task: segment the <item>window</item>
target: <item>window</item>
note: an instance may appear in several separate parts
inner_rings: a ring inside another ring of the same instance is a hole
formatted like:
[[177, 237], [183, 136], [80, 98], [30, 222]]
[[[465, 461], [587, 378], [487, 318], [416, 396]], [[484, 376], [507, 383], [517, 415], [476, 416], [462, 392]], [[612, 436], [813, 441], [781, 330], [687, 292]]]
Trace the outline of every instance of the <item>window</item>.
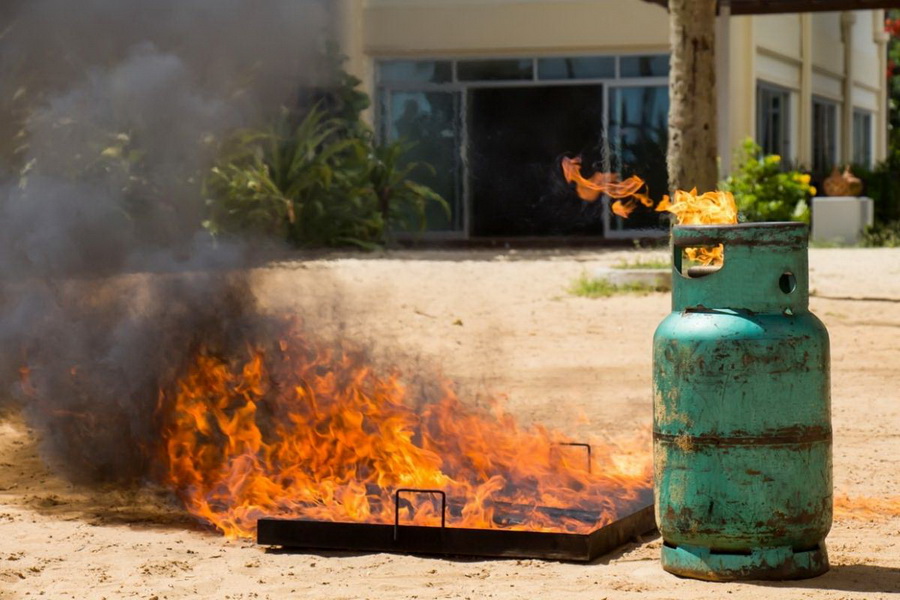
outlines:
[[620, 57], [620, 73], [621, 77], [639, 77], [662, 76], [668, 76], [670, 63], [668, 55], [651, 55], [647, 56], [626, 56]]
[[573, 235], [627, 237], [636, 229], [664, 232], [658, 212], [641, 211], [625, 222], [612, 215], [602, 202], [584, 203], [562, 179], [558, 161], [562, 155], [582, 155], [587, 169], [620, 171], [624, 175], [637, 174], [648, 181], [655, 199], [667, 191], [665, 160], [669, 57], [663, 54], [539, 57], [474, 57], [462, 59], [411, 60], [402, 58], [377, 61], [377, 130], [383, 140], [405, 139], [413, 143], [403, 159], [433, 165], [434, 172], [419, 171], [416, 178], [439, 192], [450, 203], [450, 217], [437, 206], [428, 215], [427, 227], [433, 237]]
[[441, 83], [450, 82], [452, 77], [452, 64], [448, 61], [383, 61], [379, 66], [379, 78], [381, 83], [400, 82], [418, 82]]
[[437, 91], [394, 90], [383, 95], [381, 100], [383, 136], [388, 140], [404, 139], [413, 143], [404, 157], [411, 162], [421, 162], [432, 166], [433, 170], [419, 169], [412, 174], [418, 182], [429, 186], [443, 197], [450, 204], [450, 214], [432, 202], [426, 206], [426, 220], [429, 231], [460, 231], [463, 226], [460, 186], [461, 168], [459, 151], [460, 141], [460, 94], [447, 91]]
[[820, 175], [828, 173], [837, 163], [837, 105], [833, 102], [813, 97], [812, 106], [812, 143], [813, 161], [812, 168], [813, 172]]
[[615, 77], [615, 57], [609, 56], [601, 57], [579, 57], [538, 59], [538, 78], [559, 80], [572, 79], [582, 79], [611, 78]]
[[790, 156], [789, 123], [790, 95], [789, 90], [765, 83], [759, 83], [757, 89], [757, 141], [766, 154], [776, 154], [786, 157]]
[[[667, 86], [623, 86], [610, 89], [609, 123], [608, 130], [611, 170], [625, 174], [636, 173], [645, 179], [651, 197], [657, 202], [668, 192], [667, 159], [669, 94]], [[651, 212], [638, 211], [628, 219], [614, 218], [611, 228], [624, 230], [645, 229], [658, 226], [658, 217]]]
[[853, 132], [852, 130], [853, 141], [852, 154], [854, 163], [868, 167], [871, 167], [872, 161], [872, 113], [857, 109], [853, 111]]
[[529, 59], [515, 59], [511, 60], [483, 60], [461, 61], [457, 62], [457, 73], [459, 81], [492, 81], [515, 80], [528, 80], [533, 78], [533, 61]]

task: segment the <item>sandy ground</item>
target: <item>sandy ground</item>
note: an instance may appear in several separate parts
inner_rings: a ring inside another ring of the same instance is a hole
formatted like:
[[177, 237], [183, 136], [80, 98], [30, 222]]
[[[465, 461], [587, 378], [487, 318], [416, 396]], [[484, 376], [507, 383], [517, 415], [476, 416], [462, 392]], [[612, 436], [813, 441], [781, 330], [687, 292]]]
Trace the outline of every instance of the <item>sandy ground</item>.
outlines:
[[[0, 598], [256, 598], [467, 598], [591, 598], [885, 598], [900, 592], [900, 516], [837, 520], [828, 541], [833, 570], [825, 576], [804, 582], [715, 584], [680, 579], [662, 572], [658, 560], [660, 537], [651, 535], [589, 565], [523, 560], [452, 560], [394, 555], [290, 554], [267, 552], [248, 542], [230, 542], [190, 521], [159, 491], [88, 490], [74, 487], [48, 472], [38, 457], [34, 437], [14, 414], [0, 419]], [[477, 252], [396, 252], [386, 256], [338, 256], [286, 263], [258, 270], [258, 290], [267, 310], [295, 310], [324, 323], [343, 319], [345, 337], [377, 341], [383, 356], [437, 365], [472, 394], [495, 392], [509, 394], [509, 408], [525, 422], [541, 422], [579, 437], [601, 436], [648, 427], [650, 417], [650, 348], [653, 329], [669, 310], [668, 294], [630, 295], [594, 300], [571, 297], [565, 287], [583, 271], [638, 257], [637, 251]], [[836, 487], [839, 493], [876, 499], [900, 497], [900, 250], [816, 249], [811, 251], [812, 309], [827, 325], [832, 336]]]

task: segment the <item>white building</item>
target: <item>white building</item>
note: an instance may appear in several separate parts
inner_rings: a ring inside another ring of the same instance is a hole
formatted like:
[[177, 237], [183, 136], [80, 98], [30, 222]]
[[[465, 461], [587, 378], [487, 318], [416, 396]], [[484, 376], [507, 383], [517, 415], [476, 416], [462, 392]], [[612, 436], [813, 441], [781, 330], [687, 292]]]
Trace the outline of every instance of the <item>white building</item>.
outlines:
[[[411, 153], [435, 166], [438, 173], [428, 181], [452, 203], [453, 215], [448, 221], [435, 213], [430, 226], [435, 236], [458, 237], [482, 236], [627, 235], [630, 229], [653, 226], [657, 217], [649, 212], [624, 222], [602, 209], [567, 198], [554, 166], [562, 153], [585, 154], [586, 161], [647, 179], [653, 196], [664, 194], [668, 64], [668, 14], [663, 6], [640, 0], [338, 0], [340, 38], [351, 71], [358, 75], [377, 104], [372, 117], [381, 136], [411, 138], [419, 144]], [[793, 164], [821, 173], [848, 161], [871, 164], [885, 156], [887, 127], [886, 42], [883, 10], [753, 15], [732, 15], [724, 5], [717, 23], [719, 142], [723, 175], [730, 167], [732, 154], [745, 138], [754, 137], [766, 151], [779, 154]], [[732, 12], [744, 11], [746, 0], [731, 0]]]

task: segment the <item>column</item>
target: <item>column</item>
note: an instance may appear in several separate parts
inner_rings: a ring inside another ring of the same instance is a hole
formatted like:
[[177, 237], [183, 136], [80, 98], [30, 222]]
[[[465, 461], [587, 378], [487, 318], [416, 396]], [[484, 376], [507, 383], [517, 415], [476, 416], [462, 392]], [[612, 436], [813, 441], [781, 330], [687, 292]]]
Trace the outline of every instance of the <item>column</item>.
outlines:
[[732, 159], [733, 145], [731, 138], [730, 115], [730, 33], [731, 13], [730, 0], [719, 0], [719, 11], [716, 22], [716, 62], [718, 133], [718, 151], [720, 158], [720, 177], [724, 177], [730, 172]]
[[810, 13], [804, 13], [800, 15], [801, 31], [801, 67], [798, 117], [800, 121], [799, 128], [798, 160], [801, 165], [811, 168], [813, 155], [812, 142], [812, 66], [813, 62], [812, 51], [812, 18]]
[[854, 76], [853, 65], [853, 25], [856, 20], [855, 13], [845, 10], [841, 15], [841, 28], [844, 56], [843, 101], [841, 119], [841, 148], [840, 159], [842, 163], [849, 164], [852, 160], [852, 127], [853, 105]]

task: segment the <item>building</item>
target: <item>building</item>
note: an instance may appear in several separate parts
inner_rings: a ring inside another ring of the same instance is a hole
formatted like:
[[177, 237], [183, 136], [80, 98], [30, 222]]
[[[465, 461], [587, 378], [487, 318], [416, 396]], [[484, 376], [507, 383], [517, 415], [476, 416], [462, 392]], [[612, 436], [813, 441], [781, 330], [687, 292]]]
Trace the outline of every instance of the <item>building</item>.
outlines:
[[[668, 16], [665, 7], [643, 0], [339, 0], [339, 35], [351, 71], [359, 76], [376, 103], [372, 118], [379, 134], [389, 139], [405, 137], [418, 143], [412, 155], [435, 166], [436, 174], [427, 181], [451, 202], [452, 216], [432, 214], [429, 236], [448, 238], [575, 235], [632, 236], [636, 229], [658, 227], [657, 216], [648, 211], [624, 222], [599, 205], [586, 205], [568, 194], [555, 166], [563, 153], [585, 154], [585, 161], [627, 174], [636, 173], [648, 180], [651, 195], [659, 197], [666, 191], [665, 154], [668, 101]], [[886, 42], [883, 10], [756, 15], [731, 15], [726, 4], [717, 21], [719, 140], [723, 175], [730, 169], [732, 154], [746, 137], [754, 137], [767, 152], [781, 154], [791, 164], [818, 172], [849, 162], [871, 164], [885, 156], [887, 127]]]

